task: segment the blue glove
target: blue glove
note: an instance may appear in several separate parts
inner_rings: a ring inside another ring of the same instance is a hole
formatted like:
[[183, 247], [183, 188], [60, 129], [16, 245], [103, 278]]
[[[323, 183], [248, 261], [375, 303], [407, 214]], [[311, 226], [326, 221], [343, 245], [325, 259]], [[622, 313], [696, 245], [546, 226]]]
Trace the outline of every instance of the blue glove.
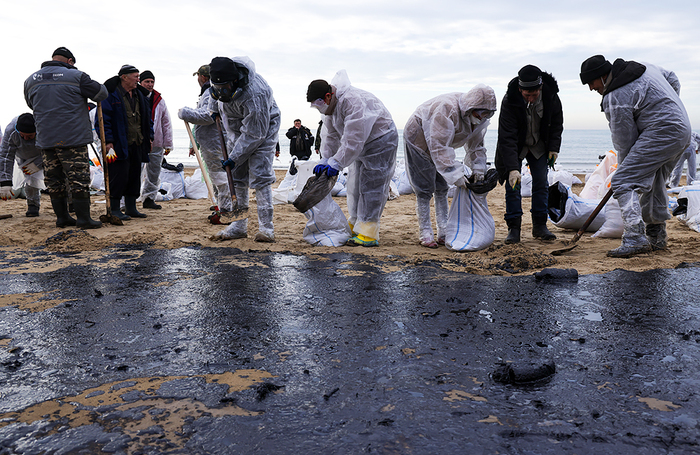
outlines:
[[220, 114], [216, 112], [212, 112], [211, 115], [212, 121], [213, 119], [215, 123], [216, 122], [216, 118], [221, 116], [220, 115]]
[[339, 171], [329, 165], [325, 164], [325, 165], [320, 164], [314, 167], [314, 174], [319, 175], [325, 172], [328, 176], [329, 177], [333, 177], [338, 175]]
[[233, 160], [229, 158], [226, 160], [221, 160], [222, 168], [225, 170], [228, 165], [232, 171], [235, 167], [235, 164]]

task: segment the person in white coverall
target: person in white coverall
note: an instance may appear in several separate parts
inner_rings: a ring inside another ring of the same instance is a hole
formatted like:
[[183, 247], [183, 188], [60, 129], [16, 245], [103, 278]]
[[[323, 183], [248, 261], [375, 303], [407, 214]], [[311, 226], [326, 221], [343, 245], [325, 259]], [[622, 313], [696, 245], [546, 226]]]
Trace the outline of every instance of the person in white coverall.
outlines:
[[[193, 129], [193, 134], [198, 143], [202, 158], [206, 165], [208, 173], [215, 190], [218, 209], [222, 212], [229, 212], [232, 208], [231, 197], [225, 172], [221, 169], [222, 145], [217, 127], [209, 111], [209, 107], [211, 100], [210, 85], [210, 65], [202, 65], [195, 74], [201, 89], [196, 109], [184, 107], [177, 112], [179, 118], [195, 125]], [[190, 155], [194, 154], [193, 143], [190, 149]]]
[[171, 120], [167, 107], [160, 93], [154, 89], [155, 78], [152, 72], [147, 70], [140, 74], [140, 85], [148, 90], [149, 94], [147, 98], [151, 101], [151, 118], [153, 122], [154, 137], [151, 150], [149, 154], [149, 161], [144, 164], [144, 180], [141, 192], [143, 199], [143, 208], [152, 209], [161, 209], [161, 206], [155, 203], [156, 195], [160, 185], [160, 179], [161, 165], [163, 161], [163, 155], [167, 156], [170, 152], [173, 146], [173, 136]]
[[329, 84], [324, 80], [315, 80], [310, 83], [307, 92], [307, 101], [324, 116], [321, 135], [320, 162], [314, 169], [315, 174], [326, 173], [331, 177], [348, 167], [347, 202], [352, 236], [346, 245], [353, 246], [361, 245], [369, 247], [378, 245], [381, 216], [389, 193], [389, 186], [395, 169], [398, 144], [398, 133], [390, 113], [378, 98], [370, 93], [352, 86], [345, 70], [340, 70]]
[[691, 125], [685, 108], [679, 96], [680, 82], [674, 73], [653, 65], [618, 59], [612, 64], [601, 55], [596, 55], [584, 61], [581, 66], [580, 80], [603, 96], [601, 107], [608, 120], [613, 144], [618, 153], [618, 167], [611, 181], [613, 196], [619, 202], [624, 226], [621, 246], [608, 252], [609, 257], [626, 257], [667, 248], [666, 220], [671, 218], [668, 208], [668, 197], [665, 185], [678, 159], [689, 145], [691, 137]]
[[[410, 117], [404, 129], [404, 143], [406, 159], [406, 169], [409, 181], [416, 195], [416, 208], [419, 225], [419, 239], [422, 246], [430, 248], [437, 248], [439, 244], [444, 244], [448, 213], [448, 191], [450, 184], [465, 188], [469, 177], [475, 182], [483, 180], [487, 167], [486, 149], [484, 145], [484, 136], [497, 105], [494, 90], [490, 87], [480, 84], [473, 88], [467, 93], [449, 93], [437, 96], [421, 104]], [[435, 194], [435, 209], [437, 221], [437, 243], [435, 240], [430, 211], [430, 200]], [[466, 153], [464, 164], [456, 159], [455, 149], [464, 146]]]
[[[272, 166], [279, 137], [280, 119], [280, 111], [274, 99], [272, 90], [266, 81], [256, 72], [254, 63], [247, 57], [215, 57], [210, 64], [211, 88], [211, 102], [209, 108], [213, 116], [220, 115], [226, 130], [228, 159], [221, 162], [222, 166], [231, 168], [237, 205], [233, 210], [247, 210], [249, 199], [249, 187], [255, 189], [259, 227], [254, 240], [260, 242], [274, 242], [273, 210], [271, 185], [275, 182], [275, 175]], [[233, 222], [226, 228], [218, 233], [215, 238], [224, 239], [247, 238], [248, 217]]]
[[686, 175], [686, 184], [691, 186], [695, 180], [696, 182], [697, 160], [697, 156], [700, 146], [700, 134], [693, 132], [691, 136], [691, 142], [688, 148], [684, 151], [672, 172], [670, 179], [670, 187], [673, 188], [679, 186], [685, 162], [687, 161], [687, 165], [688, 169]]
[[43, 174], [43, 160], [41, 150], [36, 146], [35, 141], [36, 132], [34, 118], [31, 113], [25, 113], [13, 119], [7, 126], [0, 147], [0, 199], [5, 200], [11, 199], [14, 195], [12, 191], [14, 165], [16, 161], [21, 171], [26, 175], [24, 189], [27, 202], [26, 217], [34, 217], [39, 216], [40, 202], [41, 197], [40, 190], [44, 188], [42, 184]]

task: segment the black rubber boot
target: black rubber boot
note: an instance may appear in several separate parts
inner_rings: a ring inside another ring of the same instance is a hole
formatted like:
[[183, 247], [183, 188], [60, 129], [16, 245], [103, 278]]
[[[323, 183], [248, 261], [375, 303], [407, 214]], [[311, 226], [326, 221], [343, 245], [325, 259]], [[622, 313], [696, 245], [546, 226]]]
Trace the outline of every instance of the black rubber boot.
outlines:
[[136, 197], [130, 196], [125, 196], [125, 213], [129, 216], [135, 218], [146, 218], [147, 215], [138, 211], [136, 207]]
[[510, 219], [506, 220], [508, 228], [508, 234], [505, 240], [505, 244], [514, 244], [520, 242], [521, 230], [521, 218]]
[[60, 228], [64, 228], [68, 226], [76, 226], [76, 220], [70, 216], [68, 210], [68, 206], [67, 197], [58, 197], [52, 196], [51, 199], [52, 207], [57, 217], [56, 223], [56, 227]]
[[151, 209], [155, 209], [157, 210], [162, 208], [161, 205], [156, 204], [154, 200], [150, 198], [146, 198], [143, 202], [143, 208]]
[[556, 236], [548, 230], [546, 225], [547, 221], [547, 216], [533, 215], [532, 217], [533, 221], [533, 225], [532, 232], [533, 238], [536, 238], [544, 240], [555, 240]]
[[39, 206], [28, 204], [28, 208], [25, 214], [26, 217], [38, 217], [39, 215]]
[[657, 224], [650, 224], [646, 226], [646, 235], [653, 250], [662, 250], [667, 248], [668, 239], [665, 222]]
[[131, 217], [127, 215], [122, 212], [120, 206], [121, 198], [110, 198], [111, 215], [123, 221], [131, 220]]
[[81, 229], [94, 229], [103, 227], [101, 221], [92, 219], [90, 213], [90, 198], [89, 193], [73, 193], [73, 203], [75, 210], [77, 221], [77, 227]]

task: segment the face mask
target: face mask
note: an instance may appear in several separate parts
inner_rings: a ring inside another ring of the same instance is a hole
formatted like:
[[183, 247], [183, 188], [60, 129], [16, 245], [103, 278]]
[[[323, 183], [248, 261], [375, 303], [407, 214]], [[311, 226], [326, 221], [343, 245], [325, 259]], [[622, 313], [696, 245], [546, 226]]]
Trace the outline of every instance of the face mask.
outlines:
[[320, 113], [325, 115], [329, 106], [323, 101], [324, 100], [320, 98], [311, 103], [311, 107], [316, 108]]
[[228, 102], [232, 100], [238, 90], [234, 88], [232, 82], [227, 82], [222, 84], [211, 84], [211, 93], [213, 98], [220, 101], [224, 102]]

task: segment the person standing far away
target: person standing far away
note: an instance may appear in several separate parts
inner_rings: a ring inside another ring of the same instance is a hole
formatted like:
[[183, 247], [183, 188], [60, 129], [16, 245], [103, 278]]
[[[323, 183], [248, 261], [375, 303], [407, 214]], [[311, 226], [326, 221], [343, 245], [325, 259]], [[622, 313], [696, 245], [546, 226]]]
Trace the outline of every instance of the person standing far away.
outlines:
[[671, 218], [668, 208], [668, 197], [665, 185], [677, 161], [690, 144], [692, 131], [688, 115], [680, 97], [680, 83], [674, 72], [653, 65], [618, 59], [612, 64], [602, 55], [595, 55], [585, 60], [581, 66], [580, 78], [582, 83], [602, 95], [601, 107], [608, 121], [613, 145], [618, 153], [618, 167], [611, 180], [612, 195], [619, 203], [623, 221], [623, 232], [621, 246], [607, 252], [608, 257], [624, 258], [667, 248], [666, 220]]
[[33, 116], [29, 113], [24, 113], [14, 119], [8, 124], [0, 145], [0, 199], [7, 200], [14, 196], [12, 192], [14, 163], [17, 162], [19, 168], [26, 175], [24, 189], [27, 202], [27, 208], [26, 217], [35, 217], [39, 216], [41, 193], [40, 195], [41, 180], [37, 181], [28, 177], [43, 169], [42, 153], [35, 143], [36, 130]]
[[154, 138], [151, 150], [149, 154], [149, 161], [144, 164], [145, 176], [142, 189], [143, 201], [143, 208], [150, 209], [161, 209], [161, 206], [155, 203], [155, 199], [159, 188], [161, 167], [164, 155], [167, 156], [170, 152], [173, 146], [173, 134], [171, 120], [166, 104], [161, 95], [158, 91], [154, 89], [155, 79], [153, 73], [147, 70], [140, 74], [140, 85], [149, 92], [147, 96], [151, 106], [151, 116], [153, 123]]
[[700, 134], [692, 131], [691, 138], [691, 142], [688, 148], [684, 151], [673, 170], [670, 177], [669, 187], [674, 188], [679, 186], [685, 162], [687, 162], [686, 185], [692, 185], [697, 179], [696, 175], [697, 171], [697, 155], [700, 150]]
[[[453, 92], [437, 96], [421, 104], [412, 114], [404, 128], [404, 141], [407, 176], [416, 196], [416, 209], [419, 225], [419, 240], [421, 245], [428, 248], [435, 248], [445, 243], [448, 214], [448, 190], [450, 185], [467, 188], [467, 179], [472, 178], [473, 182], [483, 182], [487, 167], [486, 149], [484, 145], [484, 135], [496, 108], [496, 97], [492, 88], [481, 83], [466, 93]], [[430, 210], [430, 202], [435, 195], [435, 209], [437, 221], [437, 243], [435, 239]], [[455, 149], [464, 146], [471, 168], [456, 159]]]
[[[209, 106], [211, 101], [210, 82], [210, 65], [201, 65], [193, 75], [197, 75], [197, 81], [200, 87], [200, 92], [196, 108], [183, 107], [178, 112], [178, 117], [182, 120], [194, 124], [193, 133], [198, 144], [200, 152], [216, 194], [217, 208], [222, 212], [229, 212], [233, 208], [226, 174], [221, 167], [222, 147], [218, 129], [209, 111]], [[190, 156], [195, 156], [194, 145], [190, 146]], [[216, 210], [216, 207], [211, 207], [210, 210]]]
[[506, 212], [504, 217], [508, 227], [508, 234], [505, 240], [506, 244], [519, 243], [521, 236], [522, 200], [520, 188], [522, 160], [526, 158], [532, 177], [532, 195], [531, 199], [532, 233], [533, 238], [552, 241], [557, 237], [547, 229], [548, 209], [548, 167], [553, 169], [560, 150], [563, 127], [562, 105], [558, 95], [559, 88], [556, 80], [551, 74], [542, 71], [534, 65], [525, 65], [508, 84], [507, 92], [503, 99], [499, 116], [498, 135], [495, 162], [501, 185], [506, 181]]
[[398, 133], [391, 115], [381, 101], [373, 94], [352, 86], [345, 70], [339, 70], [330, 84], [320, 79], [311, 82], [307, 91], [307, 101], [324, 116], [321, 143], [321, 161], [314, 169], [316, 176], [325, 173], [330, 177], [336, 176], [343, 168], [348, 168], [347, 192], [349, 219], [352, 235], [346, 245], [372, 247], [378, 245], [381, 216], [389, 194], [389, 185], [395, 169], [398, 144]]
[[[131, 65], [123, 65], [117, 75], [104, 82], [109, 91], [108, 98], [102, 102], [105, 134], [105, 148], [107, 155], [110, 192], [110, 200], [112, 215], [123, 220], [148, 217], [136, 209], [136, 201], [140, 194], [141, 178], [141, 163], [148, 162], [153, 138], [153, 122], [151, 118], [150, 104], [147, 98], [148, 92], [145, 88], [139, 85], [139, 70]], [[125, 213], [120, 212], [120, 202], [123, 196], [125, 203]]]
[[[273, 164], [280, 125], [280, 111], [273, 96], [273, 91], [263, 77], [256, 71], [254, 63], [247, 57], [216, 57], [210, 62], [211, 88], [211, 102], [209, 108], [213, 115], [220, 116], [226, 130], [228, 160], [222, 160], [222, 167], [231, 169], [237, 207], [232, 207], [234, 211], [247, 210], [249, 201], [249, 187], [255, 189], [258, 220], [258, 232], [255, 237], [256, 242], [274, 242], [272, 191], [271, 187], [275, 180]], [[247, 237], [248, 217], [231, 222], [229, 226], [215, 235], [215, 239], [234, 239]]]
[[316, 133], [314, 144], [314, 147], [316, 154], [320, 154], [321, 138], [321, 132], [323, 124], [323, 120], [320, 120], [318, 126]]
[[294, 119], [294, 126], [287, 131], [286, 136], [290, 141], [290, 154], [297, 159], [301, 161], [305, 161], [309, 159], [311, 155], [311, 148], [314, 143], [314, 137], [309, 129], [302, 125], [301, 119]]
[[[89, 189], [90, 181], [89, 160], [87, 144], [93, 141], [88, 111], [87, 98], [99, 102], [107, 98], [107, 89], [74, 66], [76, 61], [71, 51], [64, 47], [59, 47], [53, 52], [52, 60], [43, 63], [40, 69], [27, 78], [24, 84], [24, 94], [26, 103], [33, 111], [36, 128], [36, 146], [42, 150], [42, 158], [44, 165], [44, 182], [52, 204], [53, 210], [57, 217], [56, 226], [60, 228], [74, 226], [83, 229], [101, 228], [102, 224], [99, 220], [93, 220], [90, 215], [90, 196]], [[77, 221], [71, 217], [68, 211], [68, 193], [72, 194], [73, 202]]]

